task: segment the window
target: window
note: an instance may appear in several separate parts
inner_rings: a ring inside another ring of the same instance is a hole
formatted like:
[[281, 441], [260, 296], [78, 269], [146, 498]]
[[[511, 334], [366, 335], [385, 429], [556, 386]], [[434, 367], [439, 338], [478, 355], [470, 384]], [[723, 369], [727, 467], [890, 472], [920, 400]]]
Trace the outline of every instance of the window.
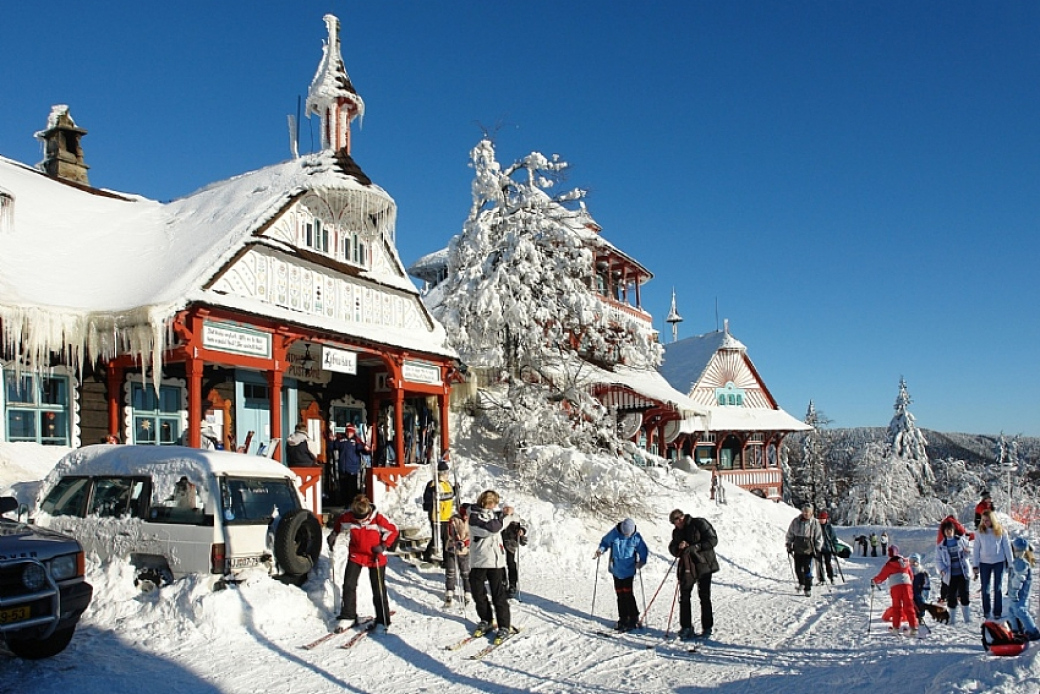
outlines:
[[724, 388], [715, 388], [716, 401], [719, 406], [743, 406], [743, 402], [744, 390], [735, 386], [732, 382], [727, 382]]
[[65, 515], [83, 517], [89, 490], [89, 478], [83, 477], [65, 477], [60, 479], [41, 504], [40, 510], [53, 516], [60, 516]]
[[146, 499], [144, 493], [146, 485], [144, 480], [127, 477], [103, 477], [95, 479], [93, 493], [87, 515], [95, 515], [102, 518], [109, 517], [117, 518], [129, 515], [135, 517], [142, 517], [142, 505]]
[[224, 521], [229, 524], [256, 524], [267, 525], [275, 515], [286, 513], [298, 507], [295, 490], [286, 479], [232, 478], [222, 478], [220, 483]]
[[13, 442], [33, 442], [45, 445], [70, 446], [69, 407], [69, 379], [64, 376], [47, 376], [29, 373], [16, 374], [9, 370], [4, 375], [4, 387], [7, 425], [6, 430], [7, 440]]
[[161, 386], [158, 396], [151, 384], [144, 386], [134, 382], [131, 392], [131, 401], [133, 413], [134, 433], [134, 443], [144, 445], [174, 445], [180, 443], [181, 433], [181, 389], [173, 386]]

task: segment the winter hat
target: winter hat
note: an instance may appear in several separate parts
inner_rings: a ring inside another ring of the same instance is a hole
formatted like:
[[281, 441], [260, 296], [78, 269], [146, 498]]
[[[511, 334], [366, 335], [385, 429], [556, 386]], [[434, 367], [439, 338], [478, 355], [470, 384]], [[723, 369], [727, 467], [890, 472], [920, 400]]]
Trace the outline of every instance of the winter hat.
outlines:
[[921, 557], [918, 553], [914, 553], [909, 556], [909, 561], [913, 563], [920, 563], [921, 561]]
[[821, 520], [825, 520], [829, 519], [829, 517], [828, 512], [824, 511], [821, 511], [818, 515], [818, 519]]
[[449, 468], [448, 462], [442, 459], [437, 466], [437, 470], [441, 472], [448, 472]]
[[989, 491], [983, 491], [981, 495], [981, 499], [986, 499], [991, 498], [991, 495]]
[[630, 518], [626, 518], [620, 523], [619, 528], [621, 533], [626, 537], [631, 537], [634, 533], [636, 529], [635, 522]]
[[899, 547], [893, 544], [888, 547], [888, 557], [896, 557], [900, 555]]
[[348, 423], [346, 426], [345, 430], [348, 434], [352, 432], [356, 432], [356, 426], [352, 423]]
[[1026, 538], [1022, 536], [1019, 536], [1013, 539], [1011, 543], [1012, 549], [1016, 552], [1023, 552], [1029, 548], [1029, 544]]
[[810, 503], [806, 503], [802, 505], [801, 510], [804, 511], [808, 510], [809, 512], [813, 511], [813, 505]]

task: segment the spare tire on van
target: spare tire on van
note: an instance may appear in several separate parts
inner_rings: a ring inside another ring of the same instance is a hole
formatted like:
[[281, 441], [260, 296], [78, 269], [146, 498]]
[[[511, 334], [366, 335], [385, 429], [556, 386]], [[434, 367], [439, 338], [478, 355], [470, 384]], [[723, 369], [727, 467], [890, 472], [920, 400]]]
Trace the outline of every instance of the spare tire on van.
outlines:
[[275, 559], [285, 575], [305, 577], [317, 563], [323, 541], [321, 525], [317, 518], [307, 509], [299, 508], [290, 511], [280, 517], [275, 530], [273, 548]]

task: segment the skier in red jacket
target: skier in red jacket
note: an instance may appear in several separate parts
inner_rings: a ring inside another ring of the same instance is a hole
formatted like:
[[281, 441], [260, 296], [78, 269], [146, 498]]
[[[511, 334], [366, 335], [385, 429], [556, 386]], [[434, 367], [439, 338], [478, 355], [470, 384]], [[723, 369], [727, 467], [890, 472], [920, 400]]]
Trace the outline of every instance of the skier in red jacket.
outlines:
[[[899, 555], [899, 548], [891, 544], [888, 549], [889, 558], [883, 566], [880, 572], [872, 579], [872, 583], [875, 587], [888, 580], [893, 609], [892, 614], [893, 622], [890, 630], [899, 631], [903, 619], [907, 622], [910, 630], [917, 631], [919, 627], [913, 600], [913, 575], [908, 561]], [[923, 632], [917, 634], [923, 637]]]
[[397, 527], [383, 515], [378, 513], [369, 499], [363, 495], [357, 495], [350, 508], [337, 519], [328, 540], [330, 551], [334, 549], [338, 537], [341, 532], [349, 532], [348, 561], [344, 572], [342, 599], [336, 630], [344, 631], [357, 623], [356, 598], [357, 583], [362, 567], [368, 567], [376, 616], [371, 628], [381, 627], [384, 632], [390, 625], [390, 614], [384, 576], [384, 568], [387, 562], [385, 550], [397, 540], [399, 533]]

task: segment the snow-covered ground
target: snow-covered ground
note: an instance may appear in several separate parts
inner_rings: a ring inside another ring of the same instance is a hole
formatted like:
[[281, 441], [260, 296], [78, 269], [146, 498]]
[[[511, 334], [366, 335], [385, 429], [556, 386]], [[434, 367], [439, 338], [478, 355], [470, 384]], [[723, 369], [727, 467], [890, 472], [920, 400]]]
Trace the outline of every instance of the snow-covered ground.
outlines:
[[[390, 633], [368, 637], [351, 650], [339, 650], [340, 636], [309, 652], [301, 647], [325, 632], [338, 607], [326, 555], [302, 590], [260, 577], [218, 593], [191, 579], [145, 594], [134, 588], [128, 564], [89, 565], [89, 577], [96, 594], [69, 649], [51, 660], [28, 662], [0, 653], [0, 692], [107, 694], [115, 692], [376, 692], [383, 694], [422, 692], [699, 692], [704, 691], [775, 692], [1036, 692], [1040, 684], [1037, 643], [1019, 657], [990, 657], [980, 646], [977, 597], [971, 626], [932, 625], [931, 636], [922, 640], [890, 635], [879, 618], [888, 601], [887, 592], [868, 591], [868, 581], [880, 568], [882, 559], [854, 557], [841, 563], [845, 581], [815, 590], [812, 599], [795, 596], [793, 574], [784, 551], [784, 532], [797, 511], [731, 488], [723, 507], [709, 500], [709, 474], [649, 469], [639, 488], [649, 513], [635, 519], [652, 552], [636, 586], [640, 606], [652, 601], [646, 634], [607, 638], [595, 635], [616, 620], [616, 608], [606, 562], [592, 559], [599, 540], [619, 518], [589, 515], [523, 492], [511, 484], [512, 476], [493, 463], [455, 456], [464, 499], [471, 500], [484, 488], [496, 488], [530, 523], [530, 541], [520, 555], [521, 601], [512, 605], [522, 633], [480, 662], [466, 658], [481, 646], [475, 642], [457, 651], [444, 650], [476, 623], [474, 610], [442, 609], [443, 573], [419, 570], [393, 556], [386, 573], [394, 616]], [[677, 613], [669, 619], [676, 587], [666, 546], [671, 530], [666, 517], [673, 507], [709, 519], [718, 531], [721, 571], [714, 577], [715, 637], [694, 654], [663, 635], [676, 630]], [[0, 444], [0, 492], [29, 500], [61, 451], [18, 444]], [[424, 471], [408, 480], [380, 508], [403, 527], [423, 527], [422, 514], [416, 501], [427, 478]], [[935, 528], [887, 528], [892, 541], [906, 554], [919, 551], [931, 568]], [[371, 598], [364, 578], [359, 586], [359, 612], [371, 613]], [[860, 528], [837, 528], [839, 536], [850, 544]], [[631, 480], [629, 468], [617, 478]]]

